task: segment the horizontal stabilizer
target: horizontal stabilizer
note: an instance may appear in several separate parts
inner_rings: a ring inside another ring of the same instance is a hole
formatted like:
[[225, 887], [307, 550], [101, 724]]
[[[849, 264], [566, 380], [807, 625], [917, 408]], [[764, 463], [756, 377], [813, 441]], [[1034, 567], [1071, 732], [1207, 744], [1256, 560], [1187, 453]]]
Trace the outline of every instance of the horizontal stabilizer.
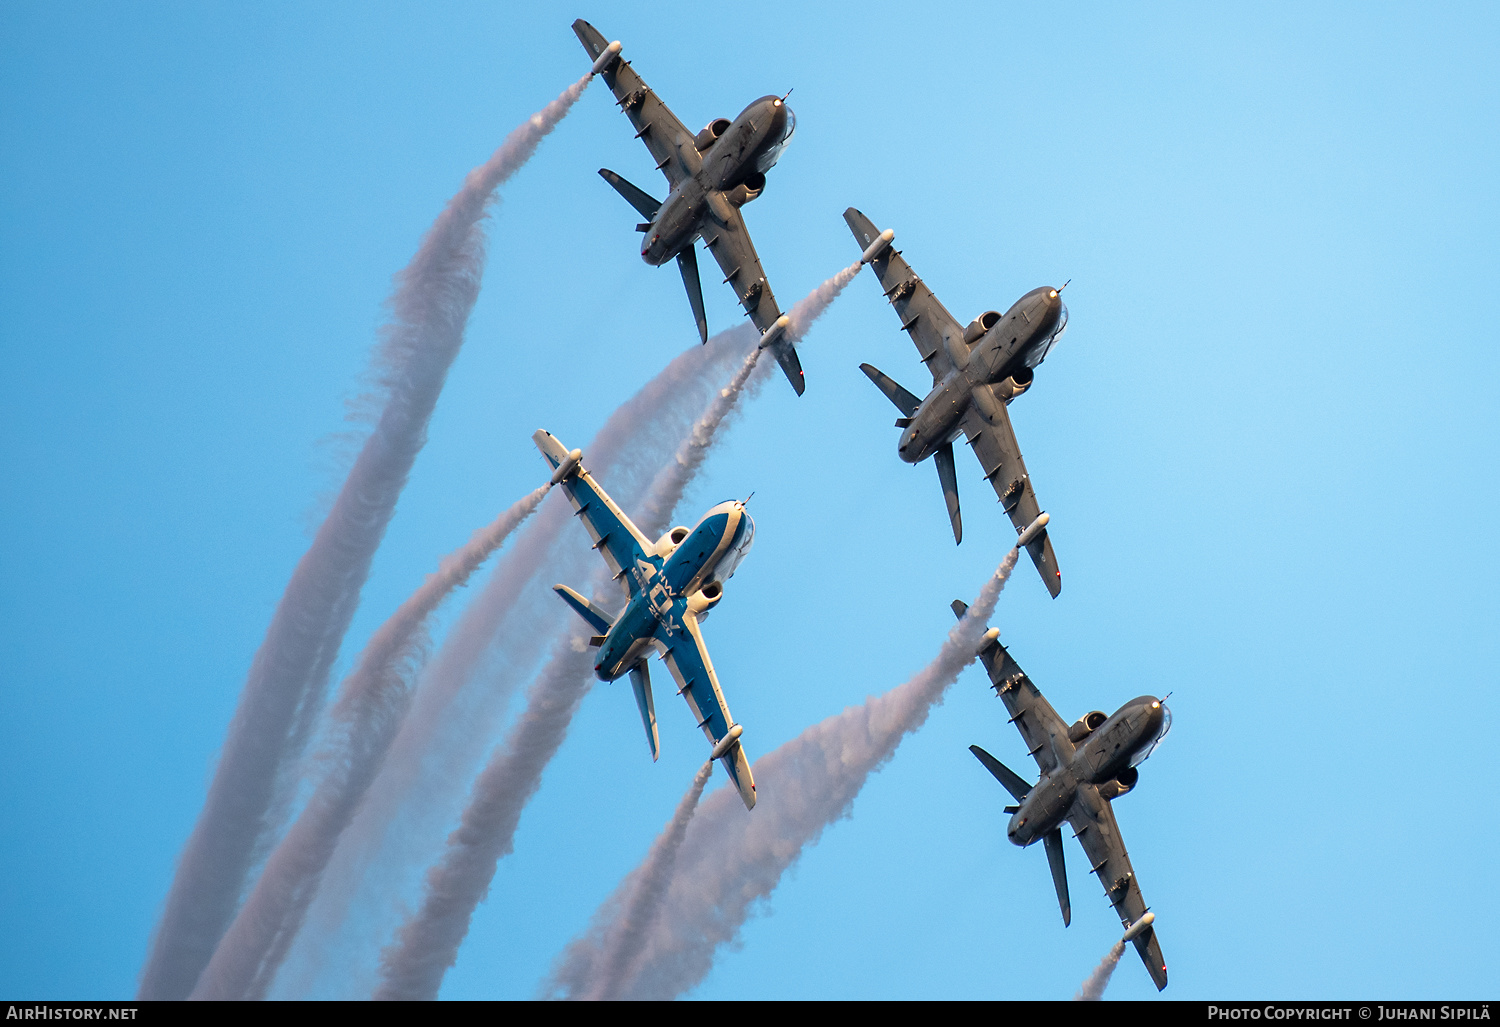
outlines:
[[606, 636], [615, 619], [578, 593], [564, 585], [559, 584], [554, 586], [554, 591], [581, 617], [598, 632]]
[[661, 203], [611, 170], [601, 168], [598, 173], [629, 203], [644, 217], [649, 221], [654, 219], [660, 208]]
[[968, 748], [1018, 802], [1023, 801], [1032, 788], [1026, 781], [1001, 763], [986, 751], [976, 745], [972, 745]]
[[922, 401], [870, 364], [862, 363], [859, 367], [884, 395], [909, 419], [915, 414]]

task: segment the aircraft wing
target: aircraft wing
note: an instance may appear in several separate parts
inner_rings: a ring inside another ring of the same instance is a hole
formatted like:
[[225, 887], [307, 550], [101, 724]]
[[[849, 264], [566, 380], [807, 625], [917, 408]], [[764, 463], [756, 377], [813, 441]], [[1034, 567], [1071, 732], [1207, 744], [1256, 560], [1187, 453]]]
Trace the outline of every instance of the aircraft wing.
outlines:
[[741, 304], [759, 331], [764, 332], [780, 317], [781, 313], [767, 280], [740, 210], [726, 204], [730, 216], [721, 223], [719, 217], [723, 212], [712, 214], [704, 233], [704, 241], [725, 275], [725, 281], [732, 285]]
[[[1094, 785], [1082, 785], [1078, 791], [1078, 797], [1067, 818], [1082, 845], [1093, 872], [1097, 875], [1124, 926], [1128, 927], [1140, 919], [1147, 909], [1110, 804], [1102, 798]], [[1132, 940], [1158, 990], [1164, 989], [1167, 983], [1166, 966], [1152, 925]]]
[[[639, 587], [633, 575], [627, 573], [653, 546], [580, 463], [558, 484], [564, 491], [573, 507], [617, 581], [621, 581], [628, 597], [634, 597]], [[551, 467], [557, 469], [570, 453], [553, 435], [539, 429], [532, 437]]]
[[[695, 136], [664, 104], [633, 69], [628, 61], [621, 58], [612, 62], [600, 74], [650, 153], [658, 169], [664, 173], [673, 188], [693, 173], [684, 163], [679, 146], [692, 147]], [[589, 54], [591, 60], [597, 59], [608, 45], [603, 35], [589, 23], [580, 19], [573, 23], [573, 29]]]
[[[963, 341], [963, 327], [946, 309], [891, 245], [871, 262], [885, 294], [901, 320], [901, 327], [909, 333], [935, 384], [947, 376], [956, 367], [952, 353], [958, 351], [967, 356], [968, 345]], [[868, 248], [880, 234], [873, 224], [858, 210], [850, 206], [845, 213], [845, 219], [862, 248]]]
[[1043, 774], [1056, 768], [1058, 761], [1053, 739], [1070, 754], [1072, 746], [1067, 737], [1068, 725], [1039, 691], [1003, 645], [993, 638], [980, 650], [979, 655], [998, 694]]
[[[988, 417], [972, 404], [961, 422], [962, 429], [1002, 505], [1019, 534], [1036, 520], [1041, 511], [1028, 475], [1004, 403], [995, 402], [993, 417]], [[1045, 528], [1025, 546], [1050, 594], [1055, 598], [1061, 590], [1060, 572], [1048, 533]]]
[[[688, 615], [683, 617], [683, 630], [668, 632], [665, 627], [659, 628], [656, 638], [666, 648], [663, 658], [701, 728], [712, 745], [717, 747], [729, 734], [734, 725], [705, 644], [697, 618]], [[736, 739], [720, 759], [748, 809], [753, 808], [756, 800], [754, 780], [743, 746]]]

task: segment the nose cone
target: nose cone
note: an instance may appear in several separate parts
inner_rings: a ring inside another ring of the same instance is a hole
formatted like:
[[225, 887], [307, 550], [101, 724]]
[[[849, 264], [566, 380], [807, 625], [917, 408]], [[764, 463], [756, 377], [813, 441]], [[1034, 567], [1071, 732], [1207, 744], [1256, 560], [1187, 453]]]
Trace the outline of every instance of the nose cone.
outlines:
[[789, 138], [793, 129], [788, 128], [795, 125], [795, 117], [790, 108], [785, 102], [783, 98], [771, 98], [771, 137], [784, 141]]
[[1166, 708], [1160, 700], [1155, 700], [1147, 708], [1146, 728], [1150, 736], [1154, 738], [1159, 734], [1166, 717]]
[[1044, 297], [1047, 324], [1054, 329], [1066, 321], [1066, 308], [1057, 289], [1053, 288], [1048, 290]]

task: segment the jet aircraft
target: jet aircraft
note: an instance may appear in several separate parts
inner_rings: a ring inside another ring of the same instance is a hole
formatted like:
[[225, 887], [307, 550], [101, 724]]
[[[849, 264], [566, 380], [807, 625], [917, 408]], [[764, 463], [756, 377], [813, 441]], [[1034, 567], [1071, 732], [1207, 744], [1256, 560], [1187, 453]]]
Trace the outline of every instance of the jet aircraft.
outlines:
[[903, 430], [897, 449], [902, 460], [914, 464], [933, 457], [957, 544], [963, 536], [952, 444], [961, 432], [966, 437], [1018, 533], [1017, 546], [1026, 548], [1054, 599], [1061, 591], [1061, 576], [1046, 528], [1050, 518], [1040, 510], [1007, 413], [1007, 405], [1031, 386], [1035, 371], [1065, 330], [1068, 315], [1057, 288], [1043, 287], [1028, 292], [1004, 314], [988, 310], [964, 327], [952, 316], [892, 246], [893, 232], [881, 232], [857, 209], [849, 207], [843, 216], [864, 250], [862, 262], [872, 265], [884, 291], [932, 375], [933, 387], [922, 400], [867, 363], [861, 369], [902, 414], [895, 425]]
[[[1062, 822], [1069, 822], [1126, 930], [1123, 940], [1134, 944], [1159, 991], [1167, 986], [1166, 968], [1153, 926], [1155, 916], [1148, 913], [1110, 803], [1132, 789], [1139, 779], [1138, 764], [1149, 757], [1171, 726], [1171, 714], [1163, 701], [1146, 695], [1129, 701], [1111, 716], [1094, 710], [1072, 725], [1065, 723], [998, 640], [998, 630], [991, 628], [984, 636], [978, 653], [996, 690], [1042, 773], [1039, 782], [1033, 786], [977, 745], [969, 749], [1017, 801], [1004, 809], [1012, 815], [1007, 831], [1009, 839], [1020, 847], [1043, 841], [1065, 926], [1071, 917], [1061, 831]], [[952, 610], [961, 618], [967, 606], [955, 600]]]
[[768, 173], [794, 135], [795, 118], [784, 97], [768, 96], [755, 100], [732, 121], [718, 117], [696, 134], [688, 130], [621, 56], [619, 42], [609, 43], [592, 25], [580, 19], [572, 27], [601, 74], [669, 184], [668, 198], [661, 202], [607, 168], [598, 172], [645, 220], [636, 226], [643, 234], [642, 259], [654, 267], [676, 258], [702, 341], [709, 338], [694, 243], [701, 237], [761, 335], [760, 347], [770, 348], [799, 397], [806, 384], [799, 359], [786, 333], [790, 320], [780, 312], [739, 209], [762, 194]]
[[615, 616], [563, 584], [553, 590], [598, 633], [588, 643], [599, 649], [593, 670], [605, 682], [629, 674], [654, 761], [659, 754], [659, 737], [647, 661], [653, 651], [661, 655], [712, 747], [711, 759], [721, 760], [748, 810], [755, 806], [756, 792], [750, 765], [740, 740], [744, 728], [732, 720], [699, 626], [722, 597], [723, 587], [752, 545], [755, 524], [741, 501], [728, 501], [711, 508], [692, 530], [678, 525], [656, 542], [650, 542], [581, 465], [581, 450], [570, 451], [548, 432], [539, 429], [532, 438], [554, 471], [550, 482], [561, 486], [628, 599], [624, 611]]

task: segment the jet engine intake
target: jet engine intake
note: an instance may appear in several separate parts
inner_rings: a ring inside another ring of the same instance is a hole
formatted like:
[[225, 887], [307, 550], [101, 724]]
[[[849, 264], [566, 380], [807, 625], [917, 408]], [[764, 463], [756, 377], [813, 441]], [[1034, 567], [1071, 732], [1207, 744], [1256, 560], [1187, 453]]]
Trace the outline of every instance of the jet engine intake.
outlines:
[[1000, 312], [991, 310], [983, 313], [966, 327], [963, 334], [964, 341], [971, 346], [986, 334], [1003, 317]]
[[727, 192], [726, 197], [733, 206], [739, 207], [757, 198], [763, 191], [766, 181], [765, 175], [760, 172], [752, 172], [743, 182]]
[[1095, 710], [1089, 713], [1069, 727], [1068, 734], [1068, 740], [1076, 745], [1081, 742], [1106, 722], [1108, 718], [1104, 712]]
[[997, 398], [1008, 405], [1013, 399], [1027, 391], [1034, 380], [1034, 370], [1028, 367], [1020, 370], [1013, 375], [992, 387]]
[[694, 139], [695, 148], [701, 153], [706, 152], [723, 134], [731, 126], [731, 120], [724, 118], [719, 118], [712, 121], [701, 130]]
[[722, 584], [717, 581], [711, 581], [687, 599], [687, 610], [700, 621], [706, 618], [709, 612], [722, 599], [723, 591]]
[[1132, 790], [1138, 782], [1139, 772], [1136, 767], [1129, 767], [1114, 779], [1105, 782], [1099, 785], [1100, 796], [1107, 801], [1112, 800]]
[[671, 529], [657, 541], [653, 548], [653, 554], [664, 558], [670, 557], [675, 550], [689, 535], [690, 529], [684, 526], [676, 526]]

